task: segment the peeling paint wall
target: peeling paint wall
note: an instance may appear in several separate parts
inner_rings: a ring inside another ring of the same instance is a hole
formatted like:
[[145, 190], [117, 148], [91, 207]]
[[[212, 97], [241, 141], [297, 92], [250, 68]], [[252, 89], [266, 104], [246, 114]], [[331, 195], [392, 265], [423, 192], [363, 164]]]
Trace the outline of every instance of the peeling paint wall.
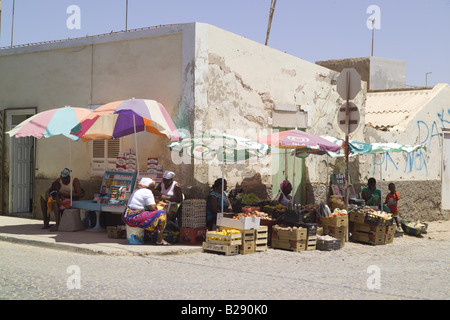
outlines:
[[[336, 119], [338, 107], [344, 102], [336, 92], [336, 80], [338, 73], [223, 30], [210, 25], [201, 25], [208, 29], [207, 60], [199, 67], [208, 84], [200, 94], [207, 95], [207, 101], [196, 102], [195, 131], [199, 133], [214, 129], [255, 139], [271, 133], [272, 128], [271, 123], [272, 113], [275, 105], [293, 105], [308, 112], [309, 128], [299, 128], [318, 135], [326, 134], [343, 138], [343, 133], [338, 129]], [[280, 164], [274, 163], [270, 161], [254, 166], [248, 166], [244, 169], [226, 168], [225, 176], [231, 185], [253, 176], [258, 172], [262, 174], [262, 182], [271, 185], [271, 174], [280, 169]], [[335, 160], [326, 160], [325, 156], [310, 156], [306, 161], [306, 183], [326, 189], [329, 177], [324, 174]], [[212, 182], [215, 177], [220, 177], [221, 171], [210, 167], [205, 167], [199, 172], [198, 179]], [[365, 82], [362, 91], [354, 101], [361, 108], [361, 123], [364, 118]], [[355, 139], [362, 138], [362, 127], [353, 135]], [[312, 198], [323, 198], [326, 192], [322, 192], [320, 196], [311, 195]], [[316, 192], [316, 188], [307, 188], [308, 191]]]

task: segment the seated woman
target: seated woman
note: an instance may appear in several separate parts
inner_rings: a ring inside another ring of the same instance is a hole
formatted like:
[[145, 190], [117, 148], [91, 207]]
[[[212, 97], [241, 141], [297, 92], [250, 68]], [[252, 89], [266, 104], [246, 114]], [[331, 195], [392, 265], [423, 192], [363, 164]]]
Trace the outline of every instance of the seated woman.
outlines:
[[224, 178], [223, 181], [224, 187], [222, 191], [222, 178], [218, 178], [214, 183], [208, 196], [207, 201], [207, 211], [206, 209], [207, 217], [207, 226], [209, 230], [212, 230], [213, 225], [217, 222], [217, 213], [222, 212], [222, 199], [223, 201], [223, 212], [232, 212], [232, 207], [225, 191], [227, 188], [227, 182]]
[[368, 187], [362, 189], [361, 197], [365, 200], [365, 204], [368, 206], [376, 206], [380, 209], [381, 201], [381, 192], [380, 190], [376, 188], [376, 179], [372, 177], [368, 179]]
[[292, 196], [290, 194], [292, 191], [292, 187], [291, 183], [287, 180], [284, 180], [280, 185], [280, 191], [274, 200], [277, 201], [284, 206], [287, 206], [289, 202], [293, 201], [292, 200]]
[[[60, 187], [58, 192], [61, 202], [63, 201], [67, 202], [66, 205], [68, 205], [70, 201], [71, 191], [71, 185], [72, 187], [72, 200], [78, 200], [83, 197], [84, 193], [82, 189], [78, 178], [71, 176], [71, 170], [65, 167], [60, 174], [60, 178], [56, 179], [53, 183], [58, 183]], [[49, 227], [50, 216], [47, 213], [47, 208], [48, 194], [52, 187], [51, 187], [43, 194], [42, 194], [40, 199], [42, 212], [43, 213], [44, 229], [50, 228]], [[62, 208], [58, 205], [54, 205], [53, 210], [55, 217], [55, 225], [51, 229], [51, 231], [57, 231], [60, 221]]]
[[163, 175], [163, 179], [161, 183], [155, 188], [154, 193], [159, 199], [163, 201], [167, 201], [171, 202], [169, 212], [167, 212], [168, 219], [174, 221], [177, 217], [177, 212], [180, 205], [183, 200], [183, 194], [181, 188], [178, 183], [178, 182], [174, 180], [175, 173], [169, 171], [165, 171]]
[[156, 245], [168, 245], [170, 244], [163, 239], [163, 232], [167, 223], [167, 218], [165, 210], [158, 210], [151, 190], [156, 184], [154, 180], [150, 178], [142, 178], [139, 182], [136, 190], [132, 194], [129, 200], [122, 219], [127, 226], [138, 228], [142, 228], [151, 235], [157, 233], [157, 238]]

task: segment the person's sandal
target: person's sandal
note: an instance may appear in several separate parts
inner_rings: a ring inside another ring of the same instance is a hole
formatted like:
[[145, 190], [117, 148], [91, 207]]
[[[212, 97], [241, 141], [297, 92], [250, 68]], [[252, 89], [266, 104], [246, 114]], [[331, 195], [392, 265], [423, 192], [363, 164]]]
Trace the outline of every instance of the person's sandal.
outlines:
[[168, 241], [163, 240], [159, 243], [155, 243], [158, 245], [161, 245], [168, 246], [171, 244], [167, 242]]

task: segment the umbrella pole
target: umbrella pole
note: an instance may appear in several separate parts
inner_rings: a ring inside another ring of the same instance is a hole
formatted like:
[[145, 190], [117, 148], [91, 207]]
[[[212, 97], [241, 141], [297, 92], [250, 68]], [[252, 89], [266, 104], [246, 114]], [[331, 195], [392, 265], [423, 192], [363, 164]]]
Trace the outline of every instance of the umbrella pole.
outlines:
[[[70, 202], [70, 206], [72, 206], [72, 199], [73, 187], [72, 174], [70, 171]], [[72, 170], [72, 141], [69, 141], [69, 156], [70, 166], [70, 170]]]
[[285, 149], [285, 180], [288, 180], [288, 158], [287, 149]]
[[292, 190], [293, 194], [292, 196], [291, 203], [294, 204], [295, 202], [295, 178], [296, 156], [295, 157], [296, 150], [294, 150], [293, 167], [293, 175]]
[[133, 112], [133, 117], [134, 131], [135, 145], [136, 151], [136, 155], [137, 171], [137, 178], [139, 175], [139, 159], [138, 148], [137, 139], [136, 126], [135, 119], [135, 115]]

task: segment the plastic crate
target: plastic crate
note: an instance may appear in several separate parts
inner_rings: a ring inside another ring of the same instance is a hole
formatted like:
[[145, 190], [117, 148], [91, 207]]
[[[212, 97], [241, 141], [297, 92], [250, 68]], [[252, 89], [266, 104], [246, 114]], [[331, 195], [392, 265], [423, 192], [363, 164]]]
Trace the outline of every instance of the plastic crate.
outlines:
[[334, 239], [330, 240], [318, 239], [316, 243], [316, 250], [324, 251], [328, 251], [339, 250], [341, 247], [341, 239]]
[[206, 200], [202, 199], [189, 199], [182, 202], [182, 228], [201, 228], [206, 226]]

